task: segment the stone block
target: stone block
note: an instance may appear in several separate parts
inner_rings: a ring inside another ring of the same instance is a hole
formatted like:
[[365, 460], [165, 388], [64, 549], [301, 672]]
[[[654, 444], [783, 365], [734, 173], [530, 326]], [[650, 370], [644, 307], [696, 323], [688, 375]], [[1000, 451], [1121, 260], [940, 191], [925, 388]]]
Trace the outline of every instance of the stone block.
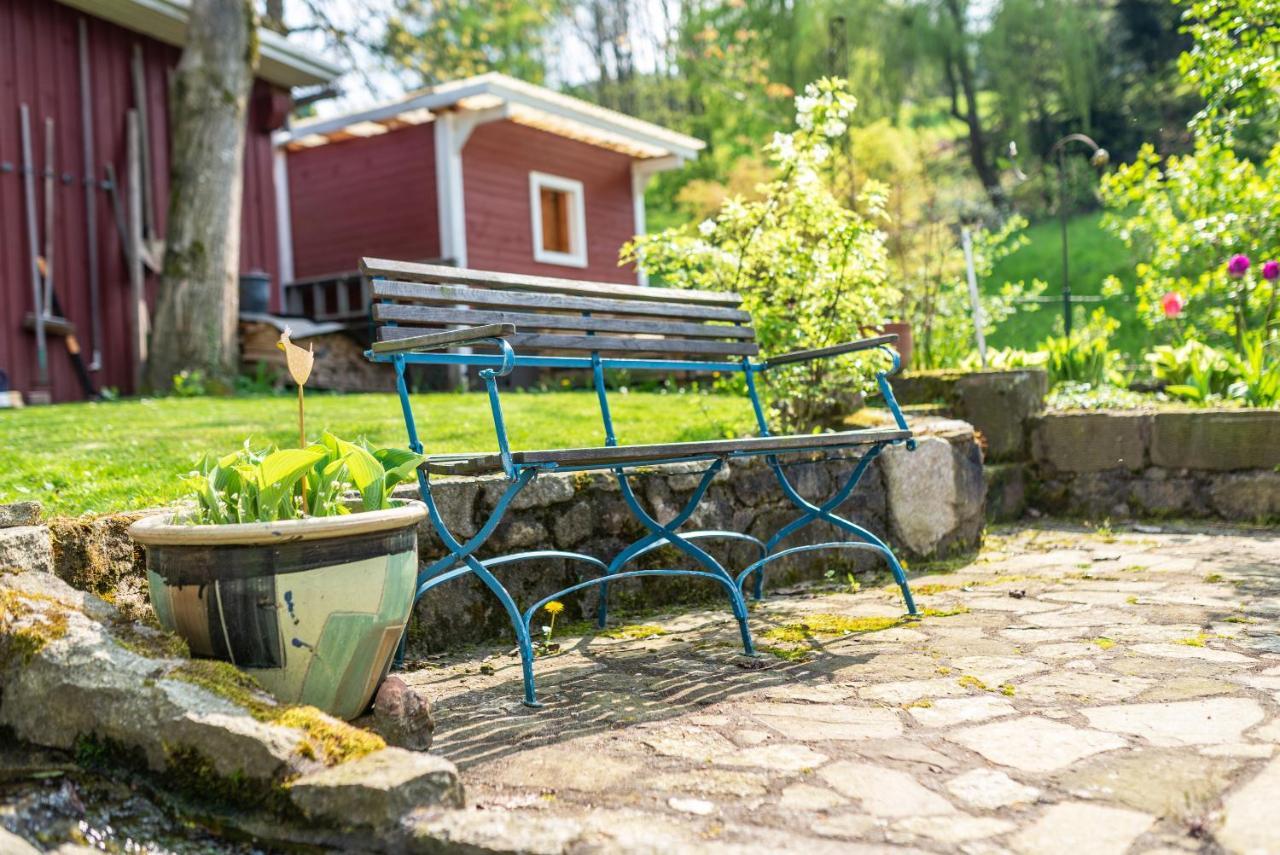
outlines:
[[1055, 413], [1036, 418], [1032, 433], [1032, 456], [1038, 465], [1060, 472], [1086, 473], [1120, 469], [1139, 471], [1145, 466], [1146, 449], [1151, 430], [1151, 415], [1142, 413], [1085, 412], [1081, 413]]
[[1027, 465], [1023, 463], [987, 464], [984, 470], [987, 485], [985, 498], [986, 518], [992, 522], [1006, 522], [1020, 519], [1025, 513], [1027, 506]]
[[0, 504], [0, 528], [35, 525], [40, 522], [42, 507], [40, 503], [35, 501], [26, 501], [7, 504]]
[[442, 757], [394, 748], [388, 748], [327, 769], [305, 775], [291, 783], [288, 789], [290, 801], [308, 818], [336, 826], [392, 830], [402, 818], [417, 808], [437, 806], [461, 808], [464, 801], [463, 788], [454, 765]]
[[1280, 471], [1252, 471], [1217, 475], [1210, 479], [1207, 489], [1209, 504], [1217, 514], [1225, 519], [1236, 521], [1257, 521], [1261, 522], [1280, 520]]
[[1280, 465], [1280, 410], [1199, 410], [1195, 411], [1157, 413], [1154, 417], [1151, 442], [1151, 463], [1161, 467], [1224, 471], [1254, 469], [1273, 469]]
[[949, 441], [935, 437], [926, 437], [919, 440], [915, 451], [909, 451], [903, 446], [889, 447], [882, 456], [887, 487], [892, 530], [913, 555], [930, 555], [956, 527], [960, 520], [957, 505], [956, 464]]
[[956, 384], [964, 374], [953, 370], [941, 370], [937, 371], [913, 371], [900, 373], [889, 380], [895, 397], [901, 405], [913, 405], [939, 403], [950, 403], [953, 399], [953, 391]]
[[956, 416], [972, 424], [986, 438], [986, 459], [994, 462], [1026, 459], [1028, 451], [1026, 428], [1028, 420], [1044, 410], [1044, 402], [1048, 389], [1047, 373], [1039, 369], [973, 373], [957, 379], [952, 392], [954, 399], [953, 409]]
[[[1166, 477], [1164, 470], [1153, 469], [1147, 472], [1147, 477], [1135, 479], [1130, 486], [1130, 502], [1139, 515], [1168, 516], [1200, 516], [1204, 514], [1205, 508], [1194, 479], [1178, 477]], [[1162, 477], [1150, 477], [1157, 474]]]
[[7, 527], [0, 529], [0, 573], [6, 570], [51, 572], [53, 567], [53, 553], [49, 530], [41, 525]]

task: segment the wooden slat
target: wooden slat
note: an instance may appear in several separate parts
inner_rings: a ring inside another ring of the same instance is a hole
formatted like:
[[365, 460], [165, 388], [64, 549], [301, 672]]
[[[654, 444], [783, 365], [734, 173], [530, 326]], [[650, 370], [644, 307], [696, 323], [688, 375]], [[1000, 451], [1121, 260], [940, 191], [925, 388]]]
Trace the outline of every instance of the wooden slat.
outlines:
[[656, 288], [492, 272], [374, 258], [362, 258], [361, 271], [368, 276], [411, 282], [447, 284], [452, 283], [487, 288], [580, 296], [603, 296], [616, 299], [733, 307], [741, 304], [740, 296], [732, 293], [683, 289]]
[[[397, 352], [418, 349], [441, 349], [492, 338], [512, 338], [516, 328], [509, 324], [490, 324], [424, 334], [420, 332], [401, 337], [388, 337], [371, 345], [373, 352]], [[414, 333], [413, 329], [405, 332]]]
[[[875, 428], [836, 433], [747, 438], [666, 444], [620, 446], [513, 452], [512, 461], [521, 464], [555, 464], [566, 467], [583, 466], [605, 466], [621, 463], [638, 463], [726, 455], [737, 453], [800, 452], [855, 446], [906, 439], [911, 436], [911, 432], [894, 428]], [[424, 465], [431, 471], [455, 474], [476, 474], [501, 470], [501, 461], [497, 453], [432, 455]]]
[[488, 311], [469, 309], [439, 308], [404, 304], [376, 303], [373, 307], [374, 321], [393, 321], [399, 323], [444, 325], [465, 324], [510, 323], [525, 331], [545, 329], [664, 335], [676, 337], [754, 339], [754, 329], [747, 326], [595, 317], [546, 313]]
[[396, 300], [420, 303], [456, 306], [460, 304], [529, 311], [586, 311], [674, 318], [743, 322], [751, 321], [749, 313], [738, 309], [718, 307], [615, 299], [479, 289], [456, 285], [423, 284], [382, 280], [373, 280], [373, 296], [374, 300]]
[[[606, 336], [580, 336], [516, 332], [506, 337], [519, 354], [531, 351], [564, 350], [576, 351], [623, 352], [634, 354], [661, 354], [681, 356], [754, 356], [759, 352], [756, 344], [748, 342], [729, 342], [683, 339], [647, 338], [625, 338]], [[385, 342], [421, 335], [421, 330], [402, 327], [381, 327], [378, 334]]]

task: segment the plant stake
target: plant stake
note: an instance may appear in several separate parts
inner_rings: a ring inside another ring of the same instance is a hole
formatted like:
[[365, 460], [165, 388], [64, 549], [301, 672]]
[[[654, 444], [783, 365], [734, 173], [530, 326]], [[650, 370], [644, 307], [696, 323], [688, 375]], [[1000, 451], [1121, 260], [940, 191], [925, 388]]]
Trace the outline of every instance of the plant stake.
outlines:
[[292, 343], [290, 339], [291, 331], [287, 326], [281, 335], [277, 345], [285, 354], [287, 368], [297, 387], [299, 440], [299, 448], [306, 448], [304, 409], [304, 387], [310, 375], [314, 362], [314, 345], [306, 349]]

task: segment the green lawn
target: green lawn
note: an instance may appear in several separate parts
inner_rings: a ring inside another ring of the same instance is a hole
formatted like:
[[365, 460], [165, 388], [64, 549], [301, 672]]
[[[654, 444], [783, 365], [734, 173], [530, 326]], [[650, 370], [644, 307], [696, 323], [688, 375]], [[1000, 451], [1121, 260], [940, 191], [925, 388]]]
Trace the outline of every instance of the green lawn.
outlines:
[[[1134, 286], [1134, 259], [1120, 241], [1101, 229], [1101, 213], [1089, 213], [1068, 221], [1071, 291], [1076, 295], [1098, 295], [1105, 277], [1115, 274], [1125, 284], [1125, 295], [1098, 303], [1075, 304], [1073, 323], [1078, 327], [1099, 305], [1121, 323], [1111, 346], [1137, 358], [1147, 347], [1149, 333], [1136, 315], [1134, 304], [1129, 298]], [[1038, 278], [1049, 283], [1044, 296], [1060, 297], [1062, 284], [1060, 223], [1055, 219], [1032, 225], [1026, 233], [1030, 243], [1001, 261], [982, 285], [989, 292], [997, 292], [1006, 281], [1031, 281]], [[989, 339], [990, 346], [1032, 350], [1047, 337], [1060, 331], [1061, 301], [1053, 304], [1028, 305], [1001, 325]]]
[[[180, 496], [178, 477], [205, 451], [224, 453], [235, 449], [248, 436], [257, 444], [296, 442], [296, 410], [293, 396], [276, 397], [139, 399], [0, 411], [0, 502], [38, 499], [49, 513], [70, 515], [137, 509], [167, 503]], [[732, 396], [633, 392], [610, 395], [617, 431], [621, 442], [665, 442], [745, 434], [753, 426], [748, 400]], [[568, 447], [601, 444], [603, 434], [593, 392], [509, 393], [502, 400], [513, 448]], [[497, 450], [484, 394], [433, 393], [416, 396], [415, 416], [427, 453]], [[377, 445], [407, 445], [397, 397], [389, 394], [343, 395], [311, 394], [306, 400], [310, 436], [326, 428], [347, 439], [362, 436]]]

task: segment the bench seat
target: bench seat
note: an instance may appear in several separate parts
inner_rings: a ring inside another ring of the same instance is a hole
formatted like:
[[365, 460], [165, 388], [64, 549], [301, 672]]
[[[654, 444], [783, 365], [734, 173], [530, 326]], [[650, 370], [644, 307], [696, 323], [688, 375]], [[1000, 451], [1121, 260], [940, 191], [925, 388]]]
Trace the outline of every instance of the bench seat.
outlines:
[[[777, 453], [830, 450], [909, 439], [911, 432], [892, 428], [876, 428], [817, 434], [807, 434], [653, 444], [612, 446], [511, 452], [511, 461], [518, 466], [553, 468], [607, 468], [618, 465], [638, 465], [662, 462]], [[435, 474], [470, 475], [502, 472], [503, 466], [499, 453], [430, 454], [423, 467]]]

